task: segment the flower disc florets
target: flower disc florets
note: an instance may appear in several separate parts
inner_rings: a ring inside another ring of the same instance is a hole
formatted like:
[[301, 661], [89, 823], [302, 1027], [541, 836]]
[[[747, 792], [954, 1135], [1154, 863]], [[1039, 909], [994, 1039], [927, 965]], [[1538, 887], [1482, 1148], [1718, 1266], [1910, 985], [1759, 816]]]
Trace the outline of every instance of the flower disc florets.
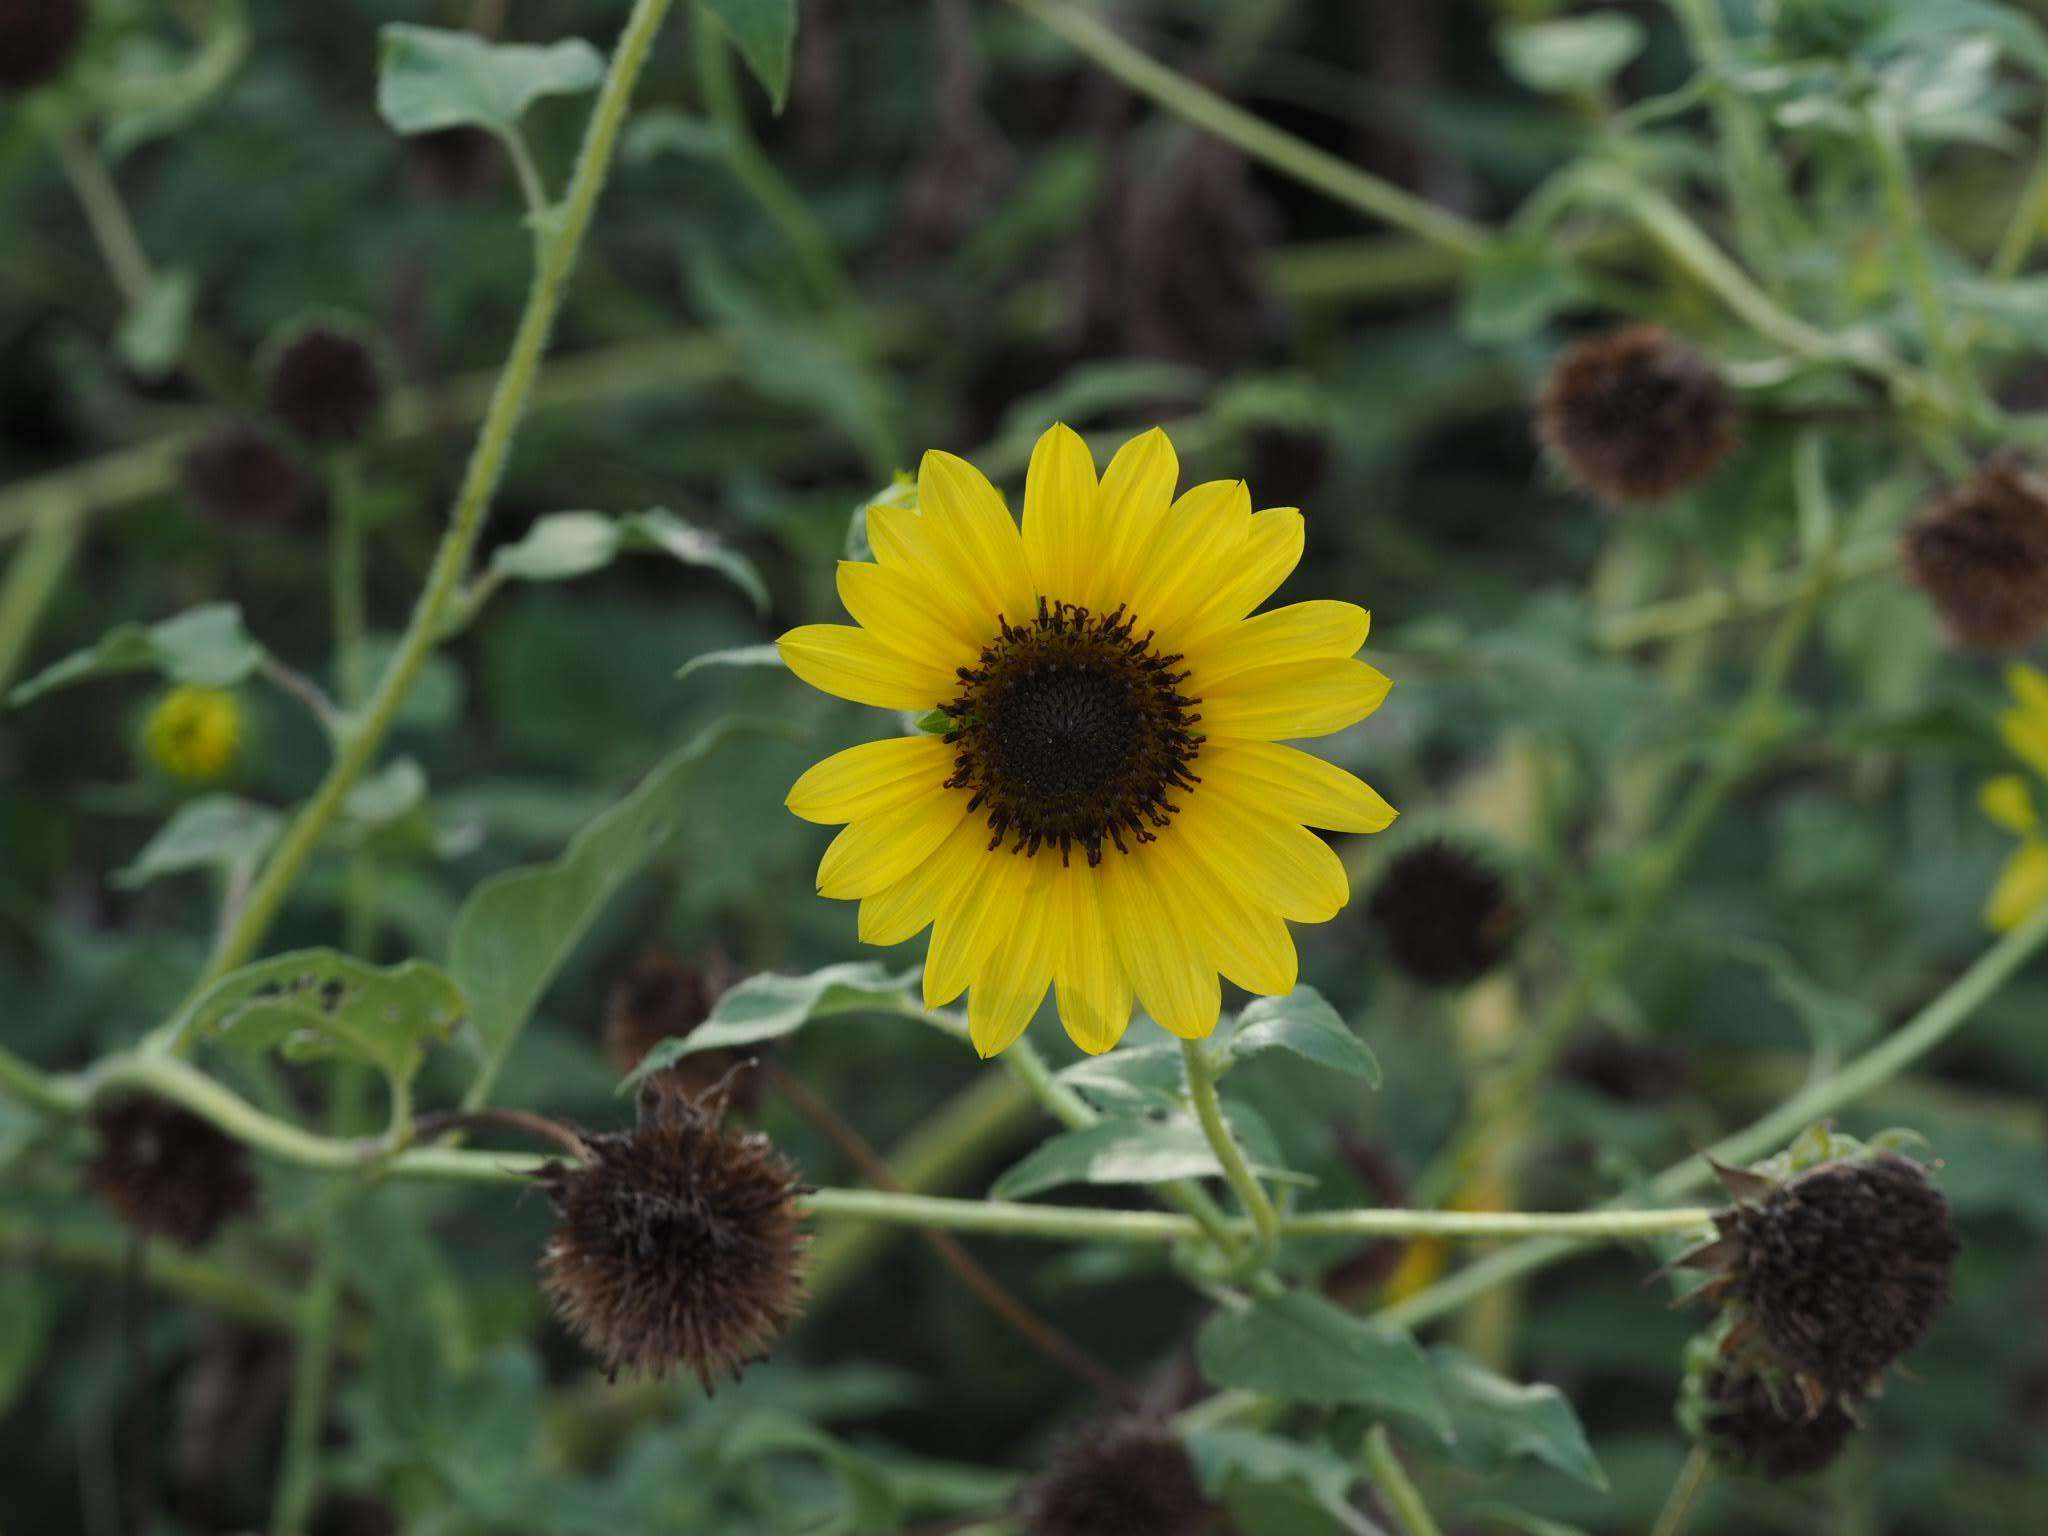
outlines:
[[537, 1176], [559, 1216], [542, 1261], [545, 1289], [568, 1327], [606, 1362], [609, 1372], [645, 1370], [659, 1376], [676, 1366], [689, 1369], [709, 1391], [720, 1374], [738, 1375], [788, 1326], [801, 1302], [801, 1260], [806, 1241], [796, 1200], [803, 1186], [795, 1168], [763, 1135], [728, 1133], [721, 1124], [726, 1105], [722, 1091], [693, 1101], [669, 1085], [655, 1084], [642, 1096], [640, 1125], [630, 1133], [588, 1137], [589, 1159], [581, 1165], [548, 1164]]
[[1561, 466], [1580, 487], [1615, 503], [1655, 503], [1705, 479], [1732, 451], [1735, 441], [1733, 404], [1719, 375], [1698, 353], [1657, 326], [1641, 325], [1594, 337], [1573, 347], [1553, 366], [1542, 390], [1537, 413], [1538, 435]]
[[278, 345], [268, 364], [266, 385], [269, 408], [296, 436], [310, 443], [330, 445], [359, 441], [373, 424], [384, 397], [384, 371], [373, 347], [350, 323], [324, 319], [303, 324]]
[[101, 1146], [87, 1168], [88, 1180], [118, 1218], [137, 1232], [166, 1238], [190, 1249], [204, 1245], [228, 1219], [253, 1209], [256, 1187], [241, 1144], [191, 1112], [164, 1100], [138, 1096], [100, 1105], [91, 1116]]
[[1178, 690], [1189, 674], [1175, 668], [1179, 654], [1160, 655], [1121, 605], [1105, 614], [1040, 598], [1036, 617], [1023, 627], [1001, 620], [999, 638], [984, 649], [975, 668], [959, 668], [962, 695], [940, 708], [955, 723], [944, 739], [956, 748], [955, 771], [945, 787], [972, 789], [969, 812], [986, 811], [991, 851], [1010, 839], [1011, 852], [1057, 848], [1064, 864], [1079, 844], [1091, 866], [1101, 862], [1105, 841], [1127, 853], [1126, 834], [1137, 843], [1150, 842], [1172, 819], [1172, 791], [1191, 789], [1199, 778], [1190, 771], [1203, 738], [1194, 732], [1197, 700]]
[[1952, 643], [1962, 647], [2009, 651], [2029, 644], [2048, 627], [2048, 488], [2014, 461], [2000, 459], [1986, 465], [1966, 483], [1936, 501], [1902, 534], [1901, 551], [1907, 577], [1927, 595]]
[[1438, 838], [1404, 850], [1391, 861], [1370, 899], [1369, 913], [1385, 934], [1395, 962], [1414, 979], [1429, 985], [1446, 986], [1467, 983], [1491, 971], [1504, 959], [1520, 926], [1520, 913], [1502, 876], [1474, 854]]
[[1026, 1489], [1019, 1514], [1027, 1536], [1192, 1536], [1210, 1523], [1215, 1511], [1204, 1497], [1192, 1462], [1183, 1443], [1162, 1424], [1134, 1419], [1067, 1439], [1055, 1452], [1045, 1472]]
[[87, 17], [86, 0], [0, 0], [0, 91], [20, 91], [42, 85], [60, 73], [83, 34]]
[[1832, 1400], [1812, 1411], [1787, 1384], [1775, 1386], [1762, 1374], [1721, 1364], [1707, 1374], [1701, 1427], [1706, 1442], [1719, 1462], [1732, 1470], [1772, 1479], [1796, 1478], [1822, 1470], [1839, 1455], [1858, 1424], [1838, 1402]]

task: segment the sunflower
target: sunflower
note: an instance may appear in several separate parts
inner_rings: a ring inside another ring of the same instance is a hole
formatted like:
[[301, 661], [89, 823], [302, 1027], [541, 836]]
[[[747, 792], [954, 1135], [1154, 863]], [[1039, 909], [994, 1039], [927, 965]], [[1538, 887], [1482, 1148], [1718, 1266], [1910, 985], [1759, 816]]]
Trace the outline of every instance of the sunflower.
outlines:
[[[1996, 931], [2011, 931], [2048, 898], [2048, 844], [2029, 781], [2020, 774], [2005, 774], [1984, 783], [1979, 794], [1980, 807], [1989, 819], [2022, 837], [2021, 845], [2011, 854], [1986, 902], [1985, 920]], [[2040, 776], [2048, 779], [2048, 676], [2027, 665], [2013, 665], [2006, 675], [2015, 703], [2000, 716], [2001, 731], [2009, 748]]]
[[1349, 602], [1306, 601], [1252, 616], [1299, 562], [1304, 520], [1291, 507], [1254, 512], [1244, 481], [1210, 481], [1174, 497], [1179, 463], [1163, 430], [1126, 442], [1100, 476], [1081, 437], [1059, 425], [1038, 439], [1028, 470], [1021, 531], [990, 481], [960, 457], [932, 451], [920, 463], [916, 509], [874, 505], [867, 523], [877, 562], [841, 562], [837, 590], [858, 625], [805, 625], [780, 638], [782, 659], [813, 687], [859, 703], [917, 713], [935, 728], [854, 747], [813, 766], [789, 792], [789, 808], [808, 821], [843, 825], [818, 869], [821, 895], [858, 901], [862, 940], [891, 946], [933, 928], [923, 983], [926, 1005], [941, 1008], [967, 991], [971, 1041], [987, 1057], [1013, 1043], [1053, 987], [1066, 1031], [1091, 1054], [1110, 1049], [1127, 1029], [1134, 1000], [1174, 1035], [1200, 1039], [1217, 1024], [1220, 975], [1254, 994], [1286, 994], [1296, 983], [1297, 957], [1287, 923], [1328, 921], [1350, 898], [1343, 863], [1310, 828], [1378, 832], [1396, 813], [1354, 775], [1279, 742], [1340, 731], [1374, 711], [1391, 687], [1386, 676], [1356, 659], [1370, 616]]

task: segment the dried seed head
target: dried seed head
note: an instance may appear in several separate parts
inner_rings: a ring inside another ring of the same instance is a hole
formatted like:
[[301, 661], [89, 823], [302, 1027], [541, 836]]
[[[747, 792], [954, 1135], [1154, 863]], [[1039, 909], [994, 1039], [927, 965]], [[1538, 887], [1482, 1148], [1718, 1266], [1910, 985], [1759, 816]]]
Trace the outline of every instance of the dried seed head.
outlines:
[[1593, 495], [1618, 504], [1656, 503], [1707, 478], [1731, 452], [1735, 443], [1735, 407], [1719, 375], [1697, 352], [1657, 326], [1638, 325], [1592, 337], [1574, 346], [1553, 365], [1539, 397], [1536, 420], [1539, 439], [1574, 482]]
[[640, 1125], [630, 1133], [589, 1137], [590, 1159], [577, 1167], [550, 1163], [536, 1175], [559, 1217], [542, 1259], [544, 1286], [563, 1322], [617, 1374], [621, 1369], [662, 1375], [678, 1365], [695, 1373], [708, 1391], [726, 1371], [736, 1377], [784, 1331], [801, 1305], [801, 1258], [806, 1240], [796, 1199], [803, 1189], [795, 1167], [762, 1135], [729, 1133], [720, 1124], [727, 1104], [722, 1090], [695, 1100], [656, 1080], [642, 1096]]
[[2048, 487], [2009, 458], [1986, 463], [1969, 481], [1933, 502], [1902, 534], [1901, 551], [1907, 577], [1927, 595], [1953, 645], [1986, 650], [2012, 650], [2031, 643], [2048, 625]]
[[1718, 1239], [1680, 1261], [1716, 1275], [1698, 1295], [1738, 1303], [1743, 1321], [1729, 1335], [1730, 1352], [1753, 1345], [1769, 1364], [1790, 1373], [1812, 1412], [1831, 1399], [1851, 1401], [1876, 1389], [1885, 1370], [1916, 1346], [1947, 1302], [1958, 1245], [1946, 1199], [1919, 1165], [1892, 1152], [1827, 1160], [1781, 1181], [1741, 1170], [1721, 1170], [1737, 1202], [1717, 1217]]
[[1027, 1536], [1192, 1536], [1208, 1527], [1216, 1512], [1202, 1494], [1193, 1464], [1183, 1443], [1166, 1426], [1146, 1420], [1129, 1420], [1069, 1437], [1056, 1449], [1044, 1472], [1023, 1493], [1019, 1516]]
[[374, 422], [384, 396], [383, 368], [373, 347], [352, 323], [330, 317], [302, 323], [276, 344], [266, 364], [267, 401], [273, 414], [304, 442], [333, 446], [360, 441]]
[[215, 428], [185, 453], [181, 473], [187, 492], [206, 515], [226, 524], [291, 524], [304, 502], [308, 486], [298, 467], [267, 431], [246, 424], [234, 423]]
[[83, 34], [87, 18], [86, 0], [0, 0], [0, 92], [25, 91], [53, 80], [65, 66]]
[[458, 125], [406, 137], [404, 144], [407, 174], [416, 189], [428, 196], [450, 202], [470, 200], [488, 191], [504, 168], [500, 141], [487, 130], [468, 125]]
[[92, 1118], [101, 1146], [87, 1168], [87, 1179], [118, 1218], [140, 1234], [164, 1237], [191, 1249], [205, 1244], [226, 1220], [254, 1209], [255, 1186], [242, 1145], [191, 1112], [162, 1099], [137, 1096], [107, 1103], [95, 1109]]
[[[693, 966], [660, 949], [646, 951], [615, 983], [608, 998], [603, 1036], [609, 1059], [622, 1076], [633, 1071], [662, 1040], [688, 1037], [709, 1015], [727, 985], [728, 967], [723, 956], [713, 951]], [[743, 1112], [753, 1108], [759, 1093], [757, 1074], [735, 1071], [745, 1058], [736, 1050], [718, 1048], [683, 1057], [662, 1074], [690, 1097], [699, 1097], [728, 1082], [731, 1106]]]
[[1718, 1461], [1730, 1470], [1773, 1479], [1789, 1479], [1817, 1472], [1833, 1461], [1859, 1425], [1837, 1401], [1830, 1400], [1813, 1411], [1787, 1383], [1772, 1384], [1765, 1375], [1723, 1364], [1712, 1369], [1706, 1379], [1702, 1427], [1706, 1442]]
[[1522, 919], [1502, 876], [1471, 853], [1440, 839], [1419, 844], [1396, 855], [1381, 878], [1368, 905], [1369, 916], [1383, 929], [1395, 962], [1413, 978], [1430, 986], [1468, 983], [1496, 967], [1509, 951]]
[[1667, 1101], [1685, 1090], [1689, 1077], [1686, 1053], [1650, 1040], [1634, 1038], [1604, 1027], [1587, 1033], [1559, 1058], [1559, 1071], [1565, 1077], [1607, 1097], [1623, 1102], [1652, 1103]]

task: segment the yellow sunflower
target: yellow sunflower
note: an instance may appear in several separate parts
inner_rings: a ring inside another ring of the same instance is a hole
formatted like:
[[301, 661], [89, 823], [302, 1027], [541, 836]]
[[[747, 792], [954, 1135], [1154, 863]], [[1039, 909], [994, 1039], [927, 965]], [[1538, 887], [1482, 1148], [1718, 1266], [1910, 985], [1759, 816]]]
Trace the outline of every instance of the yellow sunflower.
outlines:
[[1369, 614], [1349, 602], [1306, 601], [1252, 616], [1299, 562], [1304, 520], [1291, 507], [1254, 512], [1244, 481], [1210, 481], [1174, 497], [1179, 463], [1163, 430], [1126, 442], [1100, 476], [1081, 437], [1059, 425], [1038, 440], [1028, 469], [1021, 531], [990, 481], [960, 457], [931, 451], [919, 467], [916, 510], [876, 505], [867, 516], [876, 562], [841, 562], [837, 590], [858, 625], [804, 625], [778, 642], [788, 667], [819, 690], [874, 707], [943, 715], [949, 729], [857, 745], [812, 767], [787, 796], [797, 816], [844, 827], [825, 853], [817, 879], [821, 895], [858, 901], [861, 939], [891, 946], [933, 928], [922, 986], [928, 1007], [946, 1006], [967, 990], [972, 1043], [986, 1057], [1014, 1042], [1053, 987], [1064, 1027], [1085, 1051], [1102, 1053], [1123, 1035], [1135, 1000], [1173, 1034], [1199, 1039], [1216, 1026], [1220, 975], [1255, 994], [1284, 994], [1295, 986], [1298, 962], [1287, 922], [1326, 922], [1349, 900], [1341, 861], [1308, 827], [1360, 833], [1385, 829], [1397, 813], [1354, 775], [1279, 742], [1336, 732], [1370, 714], [1388, 694], [1389, 679], [1353, 656], [1367, 638]]
[[[2010, 931], [2048, 899], [2048, 846], [2030, 784], [2023, 775], [2005, 774], [1986, 782], [1979, 791], [1979, 805], [1987, 817], [2023, 839], [2008, 860], [1985, 905], [1985, 920], [1995, 931]], [[2009, 748], [2041, 777], [2048, 778], [2048, 677], [2026, 665], [2014, 665], [2006, 674], [2015, 702], [2000, 718], [2001, 732]]]

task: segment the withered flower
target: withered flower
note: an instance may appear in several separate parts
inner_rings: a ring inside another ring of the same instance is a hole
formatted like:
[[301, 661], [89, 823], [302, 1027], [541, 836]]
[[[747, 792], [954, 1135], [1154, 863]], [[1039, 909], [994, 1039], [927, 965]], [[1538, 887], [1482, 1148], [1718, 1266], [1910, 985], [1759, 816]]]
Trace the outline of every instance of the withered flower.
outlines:
[[1554, 364], [1539, 395], [1536, 418], [1538, 437], [1560, 466], [1579, 487], [1613, 504], [1657, 503], [1707, 478], [1734, 449], [1736, 412], [1727, 388], [1712, 366], [1692, 348], [1656, 325], [1637, 325], [1595, 336], [1577, 344]]
[[1900, 548], [1906, 576], [1926, 594], [1951, 642], [1959, 647], [2006, 651], [2028, 645], [2048, 627], [2048, 487], [2014, 460], [2002, 458], [1987, 463], [1970, 480], [1934, 501], [1902, 534]]
[[1497, 967], [1506, 956], [1520, 928], [1521, 914], [1502, 875], [1471, 851], [1439, 838], [1405, 849], [1392, 859], [1370, 898], [1367, 912], [1384, 933], [1394, 960], [1412, 978], [1429, 986], [1467, 984]]
[[90, 1116], [101, 1145], [86, 1169], [87, 1179], [116, 1216], [139, 1234], [163, 1237], [190, 1249], [204, 1245], [227, 1220], [253, 1210], [256, 1188], [242, 1145], [202, 1118], [167, 1100], [146, 1096], [133, 1096], [98, 1105]]
[[1217, 1512], [1202, 1494], [1194, 1465], [1183, 1443], [1165, 1425], [1145, 1419], [1131, 1419], [1071, 1436], [1056, 1448], [1043, 1473], [1024, 1490], [1019, 1513], [1026, 1536], [1193, 1536], [1209, 1527]]

